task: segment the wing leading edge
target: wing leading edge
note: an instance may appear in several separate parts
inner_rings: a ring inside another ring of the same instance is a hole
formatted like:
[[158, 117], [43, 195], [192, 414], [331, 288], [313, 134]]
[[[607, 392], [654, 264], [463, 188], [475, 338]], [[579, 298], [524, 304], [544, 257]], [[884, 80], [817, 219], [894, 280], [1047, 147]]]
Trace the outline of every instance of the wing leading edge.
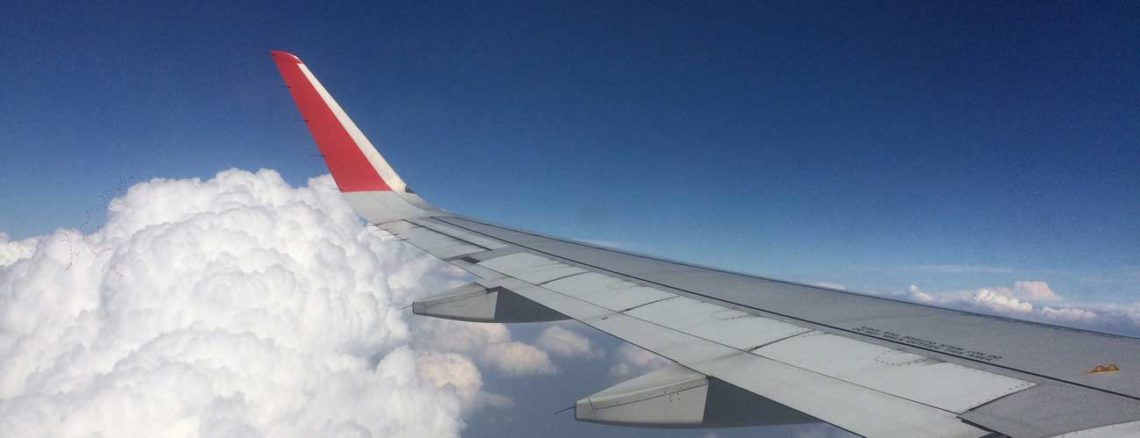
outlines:
[[[277, 51], [271, 54], [339, 188], [353, 209], [372, 225], [476, 276], [472, 283], [412, 305], [416, 314], [470, 321], [529, 322], [571, 318], [670, 359], [676, 365], [619, 384], [579, 400], [574, 406], [577, 419], [610, 424], [668, 427], [703, 427], [826, 422], [860, 435], [882, 437], [1080, 436], [1085, 438], [1140, 435], [1140, 380], [1130, 374], [1140, 367], [1140, 344], [1136, 339], [978, 315], [751, 276], [653, 258], [517, 230], [447, 213], [414, 194], [296, 55]], [[1087, 373], [1089, 365], [1113, 363], [1116, 372]]]

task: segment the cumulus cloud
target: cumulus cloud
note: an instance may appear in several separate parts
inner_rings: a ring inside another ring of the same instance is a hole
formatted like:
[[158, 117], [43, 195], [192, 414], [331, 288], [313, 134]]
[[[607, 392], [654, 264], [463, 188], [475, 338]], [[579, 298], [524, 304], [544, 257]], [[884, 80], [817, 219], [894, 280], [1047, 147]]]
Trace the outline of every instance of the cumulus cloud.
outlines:
[[846, 290], [846, 286], [842, 284], [835, 283], [829, 282], [813, 282], [809, 284], [816, 286], [831, 289], [844, 291]]
[[1055, 301], [1060, 301], [1063, 299], [1053, 291], [1045, 281], [1016, 281], [1011, 292], [1013, 295], [1032, 302]]
[[[97, 436], [220, 436], [263, 437], [352, 436], [457, 436], [464, 426], [463, 414], [478, 405], [509, 405], [509, 400], [482, 391], [482, 376], [474, 361], [483, 361], [492, 349], [505, 349], [534, 363], [532, 369], [553, 369], [525, 347], [546, 355], [532, 346], [511, 341], [504, 327], [465, 329], [443, 336], [415, 320], [411, 324], [401, 307], [417, 297], [465, 281], [465, 276], [377, 231], [364, 227], [343, 201], [327, 176], [310, 180], [307, 187], [291, 188], [276, 172], [228, 170], [211, 179], [153, 180], [135, 185], [109, 205], [107, 224], [89, 235], [69, 229], [18, 242], [0, 235], [0, 436], [42, 437]], [[478, 341], [487, 348], [446, 346], [450, 335]]]
[[1009, 295], [1009, 293], [1000, 289], [983, 288], [977, 291], [971, 296], [971, 302], [975, 304], [997, 312], [1030, 313], [1033, 311], [1033, 305], [1028, 302], [1022, 301], [1015, 297]]
[[483, 361], [510, 375], [547, 375], [556, 374], [560, 371], [551, 361], [548, 355], [543, 351], [533, 346], [517, 341], [493, 344], [484, 349], [481, 357]]
[[620, 381], [629, 379], [664, 367], [672, 364], [672, 362], [647, 350], [641, 348], [631, 344], [622, 344], [616, 351], [614, 364], [609, 368], [608, 373], [611, 379]]
[[414, 323], [414, 331], [417, 335], [414, 342], [417, 346], [434, 350], [463, 353], [476, 357], [480, 363], [510, 375], [547, 375], [556, 374], [560, 371], [553, 363], [546, 352], [532, 345], [514, 340], [505, 325], [493, 323], [472, 323], [430, 318], [417, 318]]
[[469, 410], [484, 406], [490, 406], [503, 408], [514, 406], [513, 401], [506, 397], [498, 394], [489, 393], [482, 390], [482, 375], [472, 360], [466, 356], [460, 354], [435, 351], [425, 351], [418, 356], [417, 366], [420, 375], [433, 383], [438, 387], [449, 387], [455, 390], [460, 397], [463, 406]]
[[30, 257], [33, 253], [38, 239], [31, 238], [19, 241], [12, 241], [6, 233], [0, 232], [0, 267], [4, 267], [10, 265], [16, 261]]
[[539, 335], [536, 342], [539, 347], [554, 354], [565, 357], [592, 359], [599, 359], [604, 357], [604, 351], [600, 348], [595, 348], [589, 338], [569, 329], [557, 325], [553, 325], [544, 329]]
[[1140, 303], [1124, 304], [1082, 303], [1068, 302], [1044, 281], [1016, 281], [1012, 287], [987, 287], [969, 290], [931, 292], [923, 290], [912, 284], [902, 296], [912, 301], [939, 306], [1036, 321], [1131, 335], [1140, 335]]

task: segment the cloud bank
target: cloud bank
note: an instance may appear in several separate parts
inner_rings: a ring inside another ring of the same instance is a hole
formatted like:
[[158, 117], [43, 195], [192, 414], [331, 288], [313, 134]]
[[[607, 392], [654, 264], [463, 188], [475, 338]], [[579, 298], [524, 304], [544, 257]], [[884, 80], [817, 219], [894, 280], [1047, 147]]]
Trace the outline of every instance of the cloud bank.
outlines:
[[510, 405], [505, 398], [483, 392], [479, 363], [514, 374], [549, 374], [557, 371], [544, 350], [513, 340], [502, 325], [456, 325], [443, 332], [438, 326], [409, 319], [401, 308], [416, 297], [461, 283], [465, 276], [377, 231], [365, 228], [341, 199], [327, 176], [310, 180], [307, 187], [291, 188], [276, 172], [227, 170], [208, 180], [153, 180], [135, 185], [109, 205], [107, 225], [88, 235], [70, 229], [16, 242], [0, 234], [0, 436], [41, 437], [120, 436], [333, 437], [457, 437], [466, 413], [483, 406]]
[[916, 285], [911, 285], [906, 292], [899, 294], [902, 298], [916, 302], [988, 314], [1128, 335], [1140, 337], [1140, 303], [1126, 304], [1106, 304], [1071, 302], [1057, 293], [1045, 281], [1016, 281], [1012, 286], [986, 287], [969, 290], [931, 292], [922, 290]]
[[671, 365], [672, 362], [654, 353], [631, 344], [622, 344], [616, 351], [614, 364], [609, 368], [608, 373], [610, 378], [615, 381], [624, 381], [655, 370]]
[[582, 358], [590, 360], [599, 359], [605, 356], [605, 352], [601, 348], [595, 347], [589, 338], [574, 331], [558, 325], [546, 327], [539, 335], [535, 343], [545, 350], [563, 357]]

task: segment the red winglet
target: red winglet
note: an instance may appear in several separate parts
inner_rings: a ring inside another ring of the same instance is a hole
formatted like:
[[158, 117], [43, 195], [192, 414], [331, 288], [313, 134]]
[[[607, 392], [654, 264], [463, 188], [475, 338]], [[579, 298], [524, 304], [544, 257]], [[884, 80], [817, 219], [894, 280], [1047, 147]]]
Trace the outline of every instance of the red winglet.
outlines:
[[327, 93], [328, 102], [318, 90], [323, 88], [298, 57], [283, 51], [272, 51], [271, 54], [287, 86], [337, 185], [341, 192], [372, 191], [390, 191], [391, 189], [365, 155], [331, 107], [337, 105]]

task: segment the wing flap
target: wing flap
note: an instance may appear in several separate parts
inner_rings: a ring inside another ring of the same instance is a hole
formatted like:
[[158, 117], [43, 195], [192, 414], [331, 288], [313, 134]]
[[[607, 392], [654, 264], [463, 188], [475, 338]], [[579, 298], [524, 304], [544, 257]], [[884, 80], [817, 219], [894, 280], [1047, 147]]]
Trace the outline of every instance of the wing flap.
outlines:
[[809, 371], [776, 361], [747, 353], [741, 353], [715, 360], [691, 365], [693, 369], [772, 400], [852, 432], [868, 437], [982, 437], [990, 433], [960, 421], [951, 413]]
[[755, 350], [754, 354], [824, 375], [830, 376], [858, 385], [959, 414], [987, 402], [1030, 387], [1033, 383], [984, 371], [976, 370], [902, 351], [838, 336], [815, 331], [778, 341]]
[[[1046, 382], [988, 403], [963, 414], [961, 418], [972, 423], [985, 425], [989, 429], [1013, 437], [1045, 437], [1074, 432], [1073, 437], [1089, 437], [1097, 435], [1085, 435], [1083, 431], [1116, 424], [1135, 422], [1140, 406], [1133, 400], [1095, 390], [1050, 382]], [[1103, 436], [1128, 437], [1140, 436], [1134, 434], [1105, 435]]]

